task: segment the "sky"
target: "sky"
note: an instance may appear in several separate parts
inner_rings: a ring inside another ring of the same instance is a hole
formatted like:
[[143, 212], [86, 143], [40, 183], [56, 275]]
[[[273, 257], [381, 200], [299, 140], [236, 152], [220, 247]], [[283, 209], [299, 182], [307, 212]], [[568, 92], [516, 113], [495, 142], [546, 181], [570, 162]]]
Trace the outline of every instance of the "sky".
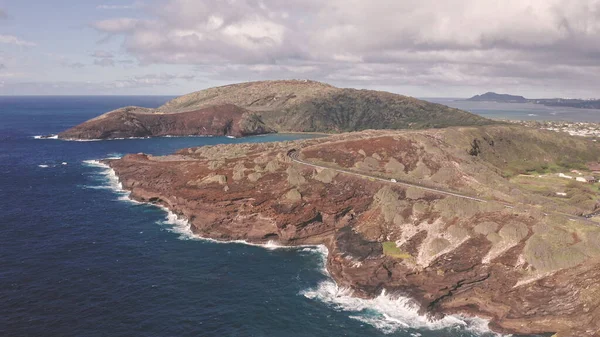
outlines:
[[0, 95], [179, 95], [213, 86], [246, 81], [274, 79], [309, 79], [326, 82], [337, 86], [383, 90], [419, 97], [468, 97], [490, 91], [523, 95], [530, 98], [562, 97], [583, 98], [600, 98], [600, 0], [185, 0], [0, 0]]

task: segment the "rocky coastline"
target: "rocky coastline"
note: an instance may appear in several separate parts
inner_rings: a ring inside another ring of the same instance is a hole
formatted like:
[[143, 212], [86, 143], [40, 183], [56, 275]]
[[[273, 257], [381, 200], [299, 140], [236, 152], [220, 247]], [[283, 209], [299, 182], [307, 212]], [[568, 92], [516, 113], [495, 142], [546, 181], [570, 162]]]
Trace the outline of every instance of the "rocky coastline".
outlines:
[[135, 107], [127, 107], [112, 111], [90, 120], [58, 134], [58, 139], [73, 140], [89, 140], [127, 138], [140, 138], [166, 136], [224, 136], [239, 137], [272, 133], [276, 131], [266, 126], [259, 116], [247, 110], [231, 104], [224, 104], [216, 106], [183, 112], [166, 114], [150, 109]]
[[[527, 129], [500, 127], [403, 132], [393, 131], [368, 131], [293, 142], [225, 145], [183, 149], [172, 155], [159, 157], [137, 154], [106, 162], [117, 174], [123, 186], [134, 200], [161, 205], [189, 221], [193, 232], [200, 236], [218, 240], [244, 240], [251, 243], [277, 242], [282, 245], [324, 245], [328, 248], [327, 269], [340, 286], [352, 289], [355, 296], [370, 298], [383, 292], [411, 297], [420, 304], [421, 313], [435, 318], [445, 314], [463, 314], [490, 319], [490, 328], [499, 332], [526, 334], [555, 333], [559, 336], [593, 336], [599, 332], [600, 288], [594, 281], [600, 274], [599, 227], [548, 209], [559, 206], [548, 204], [539, 209], [525, 192], [509, 184], [489, 166], [494, 156], [514, 145], [505, 135], [516, 134], [533, 137]], [[484, 203], [429, 192], [382, 181], [345, 174], [335, 167], [403, 180], [426, 181], [465, 194], [475, 194], [490, 201]], [[296, 149], [303, 160], [321, 165], [313, 167], [292, 161], [287, 153]], [[468, 154], [475, 141], [466, 135], [488, 138], [479, 147], [478, 155]]]

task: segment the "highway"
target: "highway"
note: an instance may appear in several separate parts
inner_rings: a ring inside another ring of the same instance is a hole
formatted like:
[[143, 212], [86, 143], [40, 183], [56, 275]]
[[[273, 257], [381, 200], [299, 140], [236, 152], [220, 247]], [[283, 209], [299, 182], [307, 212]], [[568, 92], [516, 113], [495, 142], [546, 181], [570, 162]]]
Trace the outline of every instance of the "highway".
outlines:
[[457, 197], [478, 202], [486, 203], [487, 200], [461, 194], [456, 192], [423, 186], [405, 181], [397, 180], [395, 182], [388, 179], [366, 174], [343, 169], [324, 166], [312, 163], [299, 159], [299, 152], [295, 149], [288, 151], [288, 156], [293, 162], [312, 167], [324, 169], [329, 169], [340, 173], [352, 175], [364, 178], [371, 179], [391, 184], [399, 185], [407, 187], [412, 187], [427, 191], [435, 194], [439, 194]]

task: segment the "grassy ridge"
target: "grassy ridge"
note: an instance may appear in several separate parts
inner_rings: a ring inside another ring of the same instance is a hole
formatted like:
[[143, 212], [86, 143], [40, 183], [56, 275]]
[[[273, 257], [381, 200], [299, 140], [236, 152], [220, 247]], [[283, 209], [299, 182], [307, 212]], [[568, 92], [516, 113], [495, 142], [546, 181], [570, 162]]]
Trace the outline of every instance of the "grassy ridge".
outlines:
[[206, 107], [217, 104], [234, 104], [260, 114], [264, 122], [270, 127], [282, 132], [328, 132], [333, 133], [371, 129], [417, 129], [494, 124], [495, 122], [467, 112], [441, 105], [387, 92], [367, 90], [343, 89], [319, 82], [290, 80], [291, 81], [267, 81], [243, 83], [207, 89], [176, 98], [157, 110], [167, 112], [178, 112]]

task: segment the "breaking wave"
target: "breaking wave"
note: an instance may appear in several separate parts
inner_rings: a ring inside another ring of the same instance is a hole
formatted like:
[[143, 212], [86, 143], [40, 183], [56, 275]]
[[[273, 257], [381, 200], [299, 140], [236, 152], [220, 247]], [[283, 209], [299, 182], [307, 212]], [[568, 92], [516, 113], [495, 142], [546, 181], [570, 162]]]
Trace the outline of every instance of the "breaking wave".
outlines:
[[[89, 167], [93, 167], [101, 169], [95, 178], [95, 180], [100, 184], [96, 185], [85, 185], [84, 188], [93, 189], [106, 189], [111, 190], [118, 195], [118, 200], [136, 204], [140, 204], [140, 203], [130, 198], [130, 192], [123, 189], [123, 187], [114, 170], [108, 165], [97, 160], [85, 160], [82, 164]], [[120, 154], [109, 154], [108, 159], [116, 159], [120, 158]]]
[[411, 299], [407, 297], [389, 295], [384, 291], [377, 297], [370, 299], [354, 298], [350, 289], [340, 288], [333, 280], [329, 279], [319, 283], [316, 287], [305, 290], [299, 293], [309, 299], [321, 301], [335, 310], [348, 312], [350, 318], [354, 319], [373, 326], [386, 334], [402, 331], [409, 332], [416, 329], [425, 330], [441, 330], [450, 331], [455, 333], [466, 332], [483, 336], [502, 336], [489, 330], [487, 320], [478, 318], [464, 317], [456, 315], [448, 315], [438, 320], [432, 320], [418, 313], [418, 305]]
[[36, 165], [41, 168], [45, 168], [61, 166], [65, 166], [69, 164], [66, 162], [60, 162], [62, 163], [54, 164], [42, 164]]
[[[189, 138], [196, 137], [203, 138], [218, 137], [214, 135], [165, 135], [163, 136], [156, 136], [134, 137], [123, 137], [100, 139], [91, 138], [93, 139], [68, 138], [62, 138], [59, 140], [74, 142], [91, 142], [102, 141], [125, 140], [135, 140], [157, 138]], [[59, 139], [57, 135], [37, 135], [32, 137], [35, 139]]]
[[286, 246], [279, 244], [273, 240], [263, 244], [253, 243], [243, 240], [233, 240], [225, 241], [202, 237], [194, 233], [188, 220], [179, 216], [165, 207], [158, 205], [153, 205], [160, 208], [167, 213], [165, 219], [157, 222], [160, 225], [167, 226], [168, 230], [179, 235], [179, 239], [184, 240], [195, 240], [204, 241], [222, 244], [241, 244], [259, 247], [269, 250], [285, 249], [303, 251], [301, 252], [319, 253], [322, 257], [321, 263], [322, 269], [326, 274], [325, 264], [328, 251], [324, 245], [308, 245]]
[[54, 135], [54, 134], [52, 135], [38, 135], [32, 137], [35, 139], [58, 139], [58, 135]]

